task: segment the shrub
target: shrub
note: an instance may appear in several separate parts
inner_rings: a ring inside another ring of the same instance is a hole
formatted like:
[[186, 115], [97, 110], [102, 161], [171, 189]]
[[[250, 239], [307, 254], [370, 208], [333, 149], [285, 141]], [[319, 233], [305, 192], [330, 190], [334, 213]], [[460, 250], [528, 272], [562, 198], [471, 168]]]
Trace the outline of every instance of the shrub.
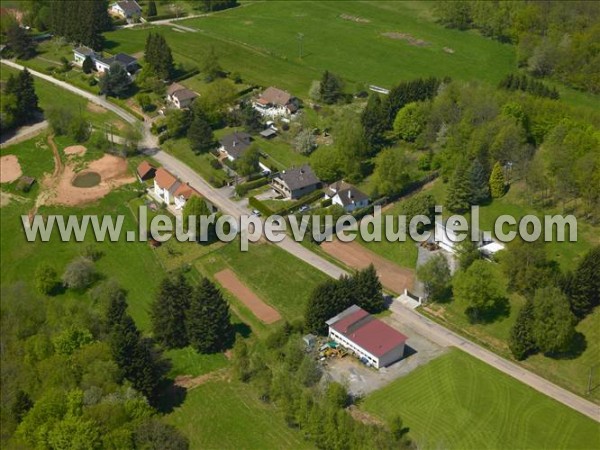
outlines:
[[79, 257], [72, 261], [66, 268], [62, 278], [66, 287], [77, 290], [83, 290], [92, 284], [96, 277], [96, 269], [94, 264], [90, 259], [83, 257]]
[[259, 187], [266, 185], [269, 181], [267, 177], [263, 177], [258, 179], [241, 184], [237, 185], [235, 189], [236, 195], [240, 196], [244, 196], [248, 192]]
[[43, 295], [49, 295], [55, 290], [59, 283], [58, 275], [54, 269], [50, 266], [46, 264], [42, 264], [36, 269], [35, 276], [36, 289]]

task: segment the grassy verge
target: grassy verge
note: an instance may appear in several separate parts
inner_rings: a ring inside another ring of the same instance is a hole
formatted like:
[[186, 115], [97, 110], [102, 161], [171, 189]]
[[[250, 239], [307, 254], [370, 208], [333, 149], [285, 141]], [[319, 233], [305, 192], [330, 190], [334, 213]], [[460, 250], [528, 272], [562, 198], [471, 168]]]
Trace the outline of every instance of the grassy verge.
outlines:
[[597, 441], [600, 425], [592, 420], [523, 384], [459, 350], [455, 349], [368, 396], [361, 407], [365, 410], [382, 418], [389, 419], [399, 413], [421, 448], [487, 448], [491, 449], [522, 448], [532, 449], [543, 448], [587, 449]]

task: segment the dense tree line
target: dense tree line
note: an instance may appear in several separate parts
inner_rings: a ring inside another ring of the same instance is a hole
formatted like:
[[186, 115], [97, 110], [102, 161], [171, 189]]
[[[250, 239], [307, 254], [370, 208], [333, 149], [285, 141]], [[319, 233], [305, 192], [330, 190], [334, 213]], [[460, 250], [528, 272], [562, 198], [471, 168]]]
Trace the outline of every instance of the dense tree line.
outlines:
[[216, 11], [222, 10], [238, 6], [237, 0], [202, 0], [205, 11], [211, 12]]
[[38, 98], [35, 90], [34, 81], [32, 76], [26, 68], [15, 76], [11, 74], [7, 80], [6, 84], [2, 93], [2, 103], [0, 113], [0, 129], [3, 131], [13, 129], [29, 122], [35, 118], [41, 111], [38, 105]]
[[[156, 395], [155, 385], [156, 374], [165, 373], [154, 364], [161, 359], [149, 341], [141, 336], [125, 311], [127, 307], [125, 293], [114, 281], [108, 280], [88, 291], [92, 301], [84, 301], [80, 298], [61, 297], [59, 302], [40, 297], [21, 283], [2, 287], [3, 310], [0, 319], [2, 393], [1, 408], [3, 444], [11, 448], [119, 448], [143, 449], [150, 448], [153, 442], [173, 442], [179, 444], [170, 448], [186, 449], [187, 441], [174, 428], [163, 423], [142, 391]], [[40, 272], [45, 272], [51, 288], [58, 283], [57, 271], [49, 265]], [[119, 340], [124, 341], [123, 351], [116, 351], [114, 344]], [[44, 295], [55, 295], [54, 289], [44, 290]]]
[[549, 98], [552, 99], [559, 99], [559, 94], [556, 88], [550, 88], [542, 82], [526, 76], [527, 75], [521, 75], [509, 74], [499, 82], [499, 87], [508, 90], [518, 90], [529, 93], [536, 96]]
[[350, 276], [344, 276], [337, 280], [328, 280], [316, 287], [309, 298], [305, 312], [306, 328], [312, 332], [322, 334], [326, 332], [327, 327], [325, 322], [347, 308], [355, 304], [372, 313], [381, 312], [385, 307], [381, 284], [373, 265]]
[[172, 277], [165, 278], [161, 284], [159, 291], [152, 305], [151, 313], [153, 333], [158, 341], [168, 348], [180, 348], [190, 345], [200, 353], [213, 353], [223, 351], [231, 346], [234, 333], [228, 304], [217, 287], [208, 278], [203, 278], [199, 285], [192, 287], [181, 273]]
[[108, 0], [93, 0], [80, 2], [67, 0], [46, 1], [49, 12], [48, 28], [56, 35], [61, 36], [74, 43], [84, 45], [98, 51], [103, 49], [104, 39], [102, 32], [112, 29], [112, 23], [108, 13]]
[[437, 2], [435, 10], [440, 22], [450, 27], [462, 29], [476, 28], [483, 34], [501, 41], [517, 44], [518, 64], [535, 76], [551, 76], [575, 87], [596, 93], [600, 92], [600, 84], [598, 78], [599, 62], [595, 48], [600, 30], [600, 5], [596, 2], [579, 1], [557, 2], [459, 1], [455, 2]]
[[322, 375], [313, 355], [304, 351], [299, 330], [287, 323], [250, 347], [244, 340], [238, 340], [233, 350], [233, 371], [238, 380], [252, 384], [263, 401], [275, 404], [282, 413], [289, 426], [299, 429], [304, 437], [319, 448], [324, 450], [362, 448], [395, 449], [413, 448], [414, 445], [408, 436], [408, 428], [403, 425], [401, 418], [397, 414], [387, 425], [377, 425], [365, 424], [354, 419], [346, 409], [353, 402], [343, 385], [333, 382], [326, 383], [320, 382]]

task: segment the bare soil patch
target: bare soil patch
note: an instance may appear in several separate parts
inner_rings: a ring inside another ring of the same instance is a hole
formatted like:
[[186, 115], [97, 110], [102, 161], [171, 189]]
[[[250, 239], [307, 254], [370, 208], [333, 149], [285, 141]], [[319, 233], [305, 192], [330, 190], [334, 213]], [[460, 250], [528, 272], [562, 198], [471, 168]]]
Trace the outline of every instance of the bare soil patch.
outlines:
[[13, 155], [5, 155], [0, 158], [0, 183], [8, 183], [18, 180], [22, 175], [22, 171], [17, 156]]
[[86, 106], [86, 108], [89, 112], [103, 114], [107, 112], [107, 110], [103, 107], [102, 106], [92, 102], [88, 102]]
[[367, 412], [360, 409], [355, 405], [352, 405], [347, 408], [347, 410], [354, 419], [363, 423], [367, 425], [385, 426], [385, 423], [379, 418], [374, 416]]
[[23, 202], [27, 200], [26, 198], [9, 193], [1, 191], [0, 192], [0, 207], [3, 207], [9, 205], [12, 201]]
[[72, 180], [77, 174], [74, 169], [73, 163], [66, 165], [63, 170], [45, 178], [43, 184], [45, 190], [41, 203], [39, 200], [37, 206], [44, 204], [53, 204], [71, 206], [77, 206], [93, 202], [102, 198], [114, 189], [123, 185], [134, 182], [135, 178], [129, 173], [126, 159], [110, 155], [104, 155], [103, 157], [88, 164], [85, 170], [100, 173], [101, 181], [97, 186], [86, 188], [77, 187], [72, 185]]
[[408, 44], [421, 47], [430, 45], [428, 41], [416, 38], [408, 33], [392, 32], [387, 32], [382, 34], [383, 36], [391, 39], [398, 40], [402, 40], [407, 42]]
[[344, 20], [352, 21], [358, 23], [369, 23], [372, 21], [370, 20], [365, 18], [357, 17], [359, 16], [354, 16], [347, 14], [340, 14], [342, 15], [338, 16]]
[[244, 305], [250, 309], [255, 316], [265, 324], [270, 324], [282, 318], [279, 312], [262, 300], [246, 286], [242, 283], [234, 272], [228, 268], [215, 274], [215, 279], [226, 289], [238, 298]]
[[188, 390], [192, 389], [212, 380], [224, 379], [227, 375], [228, 369], [222, 369], [195, 377], [188, 375], [182, 375], [175, 377], [174, 384], [179, 387], [182, 387]]
[[321, 248], [330, 255], [341, 261], [345, 264], [355, 269], [363, 269], [373, 264], [377, 271], [380, 281], [385, 288], [397, 294], [401, 293], [406, 289], [412, 290], [414, 283], [414, 271], [409, 269], [400, 267], [390, 261], [367, 249], [363, 246], [356, 242], [345, 243], [335, 240], [331, 242], [325, 242], [321, 244]]
[[455, 52], [452, 48], [446, 47], [445, 48], [444, 46], [443, 51], [449, 54], [454, 54]]
[[87, 149], [85, 146], [79, 145], [72, 145], [74, 146], [69, 146], [65, 148], [64, 149], [64, 153], [68, 156], [82, 156], [86, 153]]

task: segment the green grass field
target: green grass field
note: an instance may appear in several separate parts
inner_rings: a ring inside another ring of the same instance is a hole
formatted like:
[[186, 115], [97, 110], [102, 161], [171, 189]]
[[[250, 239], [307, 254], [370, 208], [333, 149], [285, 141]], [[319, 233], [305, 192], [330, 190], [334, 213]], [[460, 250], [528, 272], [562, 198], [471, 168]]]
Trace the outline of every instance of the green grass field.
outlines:
[[541, 394], [531, 388], [464, 353], [455, 349], [368, 396], [362, 404], [361, 408], [384, 419], [400, 414], [420, 448], [477, 449], [548, 449], [588, 449], [597, 447], [600, 434], [600, 424]]
[[[293, 320], [301, 317], [306, 303], [314, 287], [327, 279], [326, 275], [274, 245], [268, 244], [255, 244], [250, 246], [248, 252], [240, 252], [239, 243], [236, 241], [198, 260], [195, 265], [202, 274], [211, 275], [226, 268], [231, 268], [244, 283], [262, 299], [277, 309], [286, 320]], [[245, 309], [242, 305], [238, 307]]]
[[[444, 29], [425, 16], [427, 11], [412, 4], [384, 2], [258, 2], [207, 17], [182, 21], [182, 25], [198, 29], [198, 33], [179, 33], [165, 27], [161, 28], [172, 48], [176, 59], [182, 62], [198, 63], [209, 48], [214, 46], [225, 70], [240, 72], [244, 81], [251, 84], [276, 85], [290, 90], [300, 97], [306, 96], [311, 80], [319, 79], [323, 70], [328, 69], [343, 76], [350, 84], [356, 82], [389, 86], [403, 79], [433, 75], [447, 75], [457, 79], [469, 80], [477, 79], [495, 83], [515, 68], [514, 48], [470, 33]], [[107, 33], [110, 52], [121, 51], [132, 53], [142, 50], [147, 30], [133, 29]], [[381, 34], [390, 32], [410, 34], [429, 43], [424, 46], [411, 45], [406, 40], [392, 39]], [[298, 33], [303, 33], [303, 58], [299, 58]], [[359, 22], [342, 18], [343, 13], [345, 17], [366, 19], [370, 22]], [[444, 47], [453, 49], [453, 55], [444, 51]]]
[[287, 426], [279, 412], [273, 407], [258, 400], [256, 393], [248, 386], [236, 381], [216, 380], [206, 383], [188, 392], [184, 403], [167, 417], [167, 421], [178, 428], [190, 440], [190, 449], [297, 449], [312, 448], [302, 437], [299, 432]]
[[[126, 125], [117, 115], [110, 111], [89, 104], [88, 100], [63, 89], [44, 80], [34, 77], [34, 86], [39, 99], [39, 106], [43, 109], [47, 109], [51, 107], [59, 107], [69, 110], [74, 114], [80, 114], [94, 126], [98, 128], [105, 129], [108, 122], [113, 125], [113, 131], [118, 135], [118, 129]], [[5, 81], [10, 74], [17, 74], [18, 70], [1, 65], [0, 79]]]

